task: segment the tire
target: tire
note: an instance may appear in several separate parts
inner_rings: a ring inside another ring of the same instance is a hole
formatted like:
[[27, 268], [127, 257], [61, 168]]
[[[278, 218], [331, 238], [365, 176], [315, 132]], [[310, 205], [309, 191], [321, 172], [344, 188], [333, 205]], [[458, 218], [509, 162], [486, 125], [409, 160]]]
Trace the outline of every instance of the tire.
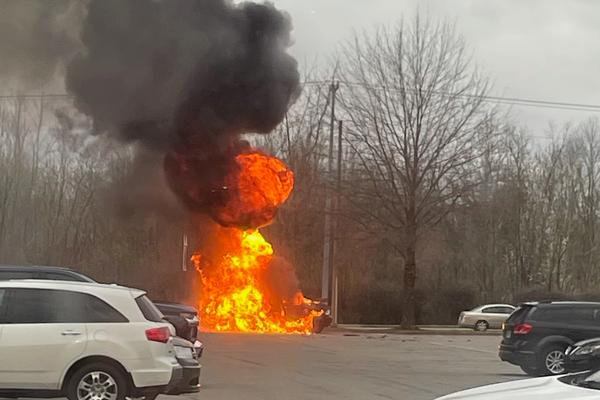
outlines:
[[487, 321], [483, 320], [478, 320], [474, 326], [474, 330], [477, 331], [481, 332], [485, 331], [489, 328], [489, 324]]
[[544, 348], [539, 354], [536, 368], [540, 377], [541, 376], [558, 375], [566, 373], [566, 370], [564, 364], [566, 345], [551, 345]]
[[98, 395], [93, 397], [96, 400], [124, 400], [128, 396], [130, 391], [125, 374], [122, 370], [110, 364], [98, 362], [84, 365], [73, 373], [68, 382], [66, 390], [66, 394], [69, 400], [83, 400], [87, 394], [95, 393]]
[[539, 374], [538, 370], [535, 366], [526, 364], [524, 365], [520, 365], [521, 370], [530, 376], [535, 377], [539, 376]]

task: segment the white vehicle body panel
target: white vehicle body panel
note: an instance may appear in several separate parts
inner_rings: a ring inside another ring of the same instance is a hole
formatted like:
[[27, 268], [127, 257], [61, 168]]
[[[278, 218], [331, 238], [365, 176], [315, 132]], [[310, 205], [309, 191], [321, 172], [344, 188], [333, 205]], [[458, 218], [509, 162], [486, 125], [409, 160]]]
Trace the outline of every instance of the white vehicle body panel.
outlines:
[[[81, 357], [86, 347], [86, 324], [70, 323], [68, 324], [8, 324], [3, 326], [0, 338], [0, 388], [7, 389], [13, 388], [36, 389], [56, 389], [65, 365], [69, 365]], [[63, 336], [62, 332], [69, 333]]]
[[486, 321], [490, 328], [501, 328], [502, 325], [510, 315], [510, 313], [502, 313], [488, 312], [487, 310], [495, 308], [510, 308], [513, 312], [516, 308], [514, 306], [506, 304], [487, 304], [478, 307], [472, 310], [461, 312], [459, 317], [458, 324], [461, 327], [473, 328], [478, 321]]
[[178, 363], [174, 355], [174, 349], [170, 339], [167, 343], [149, 341], [146, 337], [145, 331], [152, 328], [167, 327], [172, 333], [173, 327], [168, 323], [147, 321], [135, 301], [136, 297], [144, 295], [143, 291], [112, 285], [91, 284], [78, 282], [22, 280], [0, 282], [0, 289], [49, 289], [85, 293], [101, 299], [123, 315], [130, 322], [68, 323], [0, 324], [0, 389], [60, 389], [70, 367], [78, 361], [87, 357], [98, 356], [111, 358], [121, 364], [131, 375], [136, 387], [162, 386], [168, 384]]
[[561, 382], [557, 377], [544, 377], [542, 378], [527, 379], [510, 382], [484, 386], [459, 392], [438, 398], [437, 400], [457, 400], [461, 399], [478, 400], [514, 400], [518, 399], [537, 400], [571, 400], [600, 399], [600, 390], [583, 388]]

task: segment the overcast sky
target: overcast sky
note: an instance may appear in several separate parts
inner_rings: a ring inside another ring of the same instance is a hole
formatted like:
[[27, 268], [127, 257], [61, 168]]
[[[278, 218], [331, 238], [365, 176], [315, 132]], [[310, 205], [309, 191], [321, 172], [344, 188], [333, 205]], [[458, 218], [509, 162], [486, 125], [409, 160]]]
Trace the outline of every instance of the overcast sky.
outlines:
[[[290, 13], [293, 19], [295, 44], [291, 52], [300, 60], [326, 57], [334, 51], [336, 44], [348, 37], [355, 30], [369, 29], [378, 24], [394, 23], [404, 15], [411, 17], [417, 8], [430, 13], [433, 17], [453, 21], [473, 52], [475, 62], [487, 73], [494, 85], [492, 94], [510, 97], [600, 105], [600, 0], [273, 0], [276, 5]], [[544, 134], [550, 120], [560, 124], [570, 120], [577, 121], [599, 113], [566, 111], [553, 109], [513, 106], [511, 114], [514, 121], [531, 129], [536, 137]]]

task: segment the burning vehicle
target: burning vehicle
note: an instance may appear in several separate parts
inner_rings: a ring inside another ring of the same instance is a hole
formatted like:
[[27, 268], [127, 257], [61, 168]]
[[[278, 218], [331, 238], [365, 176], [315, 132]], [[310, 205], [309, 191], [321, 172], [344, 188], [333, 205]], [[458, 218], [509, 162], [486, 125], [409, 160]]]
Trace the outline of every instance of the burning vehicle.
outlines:
[[[202, 293], [200, 310], [202, 314], [203, 327], [216, 331], [260, 332], [265, 333], [308, 333], [322, 330], [323, 318], [314, 326], [314, 320], [325, 313], [322, 303], [305, 298], [299, 289], [299, 283], [292, 265], [280, 257], [275, 256], [272, 245], [263, 237], [258, 227], [270, 222], [279, 206], [287, 199], [293, 188], [293, 173], [282, 161], [274, 157], [256, 151], [236, 156], [238, 167], [227, 179], [229, 200], [213, 211], [225, 226], [216, 232], [218, 246], [224, 249], [218, 256], [216, 266], [198, 252], [191, 258], [202, 275]], [[243, 227], [237, 229], [236, 224]]]

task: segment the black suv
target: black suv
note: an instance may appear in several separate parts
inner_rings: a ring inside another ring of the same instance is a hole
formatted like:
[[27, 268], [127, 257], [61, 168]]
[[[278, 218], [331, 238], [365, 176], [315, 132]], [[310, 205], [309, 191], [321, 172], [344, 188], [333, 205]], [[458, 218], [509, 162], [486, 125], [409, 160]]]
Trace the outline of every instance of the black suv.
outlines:
[[503, 338], [499, 350], [499, 355], [502, 360], [520, 366], [523, 371], [530, 375], [539, 376], [560, 374], [565, 372], [564, 360], [566, 348], [582, 340], [600, 337], [600, 303], [590, 302], [532, 302], [522, 304], [513, 312], [503, 326]]
[[[96, 283], [94, 280], [87, 276], [68, 268], [48, 266], [6, 266], [0, 265], [0, 280], [32, 279], [58, 280]], [[183, 338], [193, 343], [197, 341], [198, 327], [199, 323], [197, 310], [193, 307], [181, 304], [164, 302], [154, 302], [154, 303], [164, 316], [175, 328], [178, 336]], [[201, 348], [197, 348], [196, 351], [201, 352]]]

